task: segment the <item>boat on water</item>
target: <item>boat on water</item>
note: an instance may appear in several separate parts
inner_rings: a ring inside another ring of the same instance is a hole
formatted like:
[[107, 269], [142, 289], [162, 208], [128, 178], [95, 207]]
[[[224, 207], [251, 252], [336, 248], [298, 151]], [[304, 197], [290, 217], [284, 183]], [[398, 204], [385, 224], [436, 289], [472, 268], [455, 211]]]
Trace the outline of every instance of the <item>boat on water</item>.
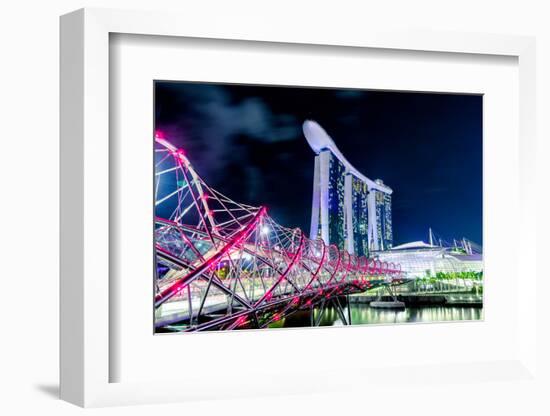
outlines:
[[405, 303], [401, 301], [395, 300], [387, 301], [378, 300], [374, 301], [371, 301], [369, 304], [370, 307], [375, 308], [396, 309], [404, 309], [405, 307]]

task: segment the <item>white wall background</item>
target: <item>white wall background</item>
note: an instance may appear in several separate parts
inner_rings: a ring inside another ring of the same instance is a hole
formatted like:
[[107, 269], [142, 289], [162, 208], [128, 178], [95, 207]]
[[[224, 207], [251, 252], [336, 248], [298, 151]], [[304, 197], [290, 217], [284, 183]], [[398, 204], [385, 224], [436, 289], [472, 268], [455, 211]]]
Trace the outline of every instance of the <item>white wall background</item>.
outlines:
[[[367, 25], [371, 22], [383, 22], [389, 27], [415, 27], [448, 30], [536, 35], [538, 44], [538, 108], [540, 217], [549, 212], [547, 187], [550, 126], [550, 48], [549, 11], [545, 9], [547, 1], [464, 0], [364, 1], [277, 1], [265, 6], [261, 1], [204, 1], [199, 2], [136, 0], [87, 1], [51, 0], [21, 0], [3, 3], [0, 15], [0, 122], [1, 215], [0, 242], [1, 281], [0, 390], [0, 414], [73, 414], [83, 411], [56, 399], [58, 378], [58, 63], [58, 16], [81, 7], [104, 7], [177, 10], [187, 13], [223, 13], [228, 19], [237, 14], [268, 17], [280, 21], [283, 31], [286, 19], [303, 21], [304, 31], [312, 18], [330, 25]], [[550, 390], [550, 385], [533, 390], [530, 385], [516, 386], [503, 382], [472, 391], [471, 386], [458, 384], [453, 392], [444, 392], [434, 385], [432, 390], [397, 398], [389, 391], [386, 397], [350, 397], [343, 393], [328, 396], [243, 400], [92, 410], [99, 414], [149, 414], [153, 413], [206, 414], [342, 414], [346, 412], [369, 413], [382, 409], [397, 413], [414, 411], [424, 414], [550, 414], [550, 403], [542, 399]], [[544, 281], [538, 288], [541, 327], [550, 328], [548, 307], [543, 307], [543, 293], [550, 293], [550, 286]], [[542, 218], [539, 230], [539, 250], [547, 249], [548, 221]], [[539, 366], [546, 375], [550, 374], [547, 355], [540, 353]], [[549, 351], [548, 333], [541, 330], [539, 349]]]

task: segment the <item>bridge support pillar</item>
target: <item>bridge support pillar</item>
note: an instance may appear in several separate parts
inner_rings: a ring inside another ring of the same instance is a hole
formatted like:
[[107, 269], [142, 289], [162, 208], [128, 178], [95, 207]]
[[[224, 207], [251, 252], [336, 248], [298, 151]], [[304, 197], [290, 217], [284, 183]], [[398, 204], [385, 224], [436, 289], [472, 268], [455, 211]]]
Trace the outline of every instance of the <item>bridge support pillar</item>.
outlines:
[[318, 306], [318, 310], [316, 314], [315, 308], [311, 307], [310, 318], [311, 326], [319, 326], [325, 313], [327, 308], [331, 307], [335, 310], [343, 324], [344, 325], [351, 325], [351, 314], [349, 306], [349, 295], [346, 295], [347, 309], [347, 315], [344, 310], [341, 299], [337, 297], [332, 298], [328, 300], [323, 300]]

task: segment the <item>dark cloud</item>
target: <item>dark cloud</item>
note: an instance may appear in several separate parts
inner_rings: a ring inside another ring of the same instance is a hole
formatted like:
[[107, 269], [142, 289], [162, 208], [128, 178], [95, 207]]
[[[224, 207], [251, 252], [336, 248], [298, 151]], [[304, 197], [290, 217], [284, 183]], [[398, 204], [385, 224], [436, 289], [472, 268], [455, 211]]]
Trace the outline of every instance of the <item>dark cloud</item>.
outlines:
[[[238, 163], [246, 160], [248, 152], [246, 146], [239, 145], [238, 139], [243, 137], [261, 143], [277, 143], [301, 138], [301, 122], [293, 115], [273, 111], [261, 97], [253, 96], [237, 99], [223, 86], [205, 84], [171, 83], [166, 91], [166, 84], [157, 83], [157, 127], [179, 141], [194, 156], [194, 161], [201, 168], [204, 175], [215, 177], [228, 170], [231, 164], [234, 168]], [[259, 174], [250, 167], [248, 172], [254, 175], [245, 175], [250, 187], [247, 194], [254, 195], [257, 188], [256, 182], [262, 179], [254, 176]]]
[[[230, 137], [238, 135], [246, 135], [259, 141], [272, 142], [296, 139], [301, 133], [299, 127], [301, 123], [293, 115], [281, 113], [274, 113], [261, 97], [249, 97], [236, 102], [224, 87], [212, 85], [205, 85], [199, 86], [191, 84], [184, 84], [185, 88], [178, 88], [179, 92], [178, 102], [184, 106], [188, 106], [192, 102], [192, 117], [201, 122], [196, 124], [195, 129], [204, 131], [204, 136], [217, 143], [227, 141]], [[178, 110], [171, 108], [168, 112], [173, 113]]]
[[364, 92], [360, 90], [348, 89], [344, 89], [342, 90], [338, 90], [334, 91], [335, 96], [339, 98], [350, 99], [361, 98], [364, 96]]

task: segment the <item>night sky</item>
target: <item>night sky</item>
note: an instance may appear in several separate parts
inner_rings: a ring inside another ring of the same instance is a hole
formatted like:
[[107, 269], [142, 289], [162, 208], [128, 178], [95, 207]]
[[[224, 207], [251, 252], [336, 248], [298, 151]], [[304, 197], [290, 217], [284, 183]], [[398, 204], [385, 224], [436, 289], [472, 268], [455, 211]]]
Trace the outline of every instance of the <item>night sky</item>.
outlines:
[[304, 138], [301, 127], [304, 119], [316, 120], [333, 139], [346, 158], [360, 171], [371, 179], [380, 178], [393, 189], [393, 217], [394, 245], [419, 239], [427, 241], [428, 227], [447, 241], [465, 237], [482, 244], [482, 97], [478, 95], [462, 95], [377, 91], [167, 82], [155, 82], [155, 126], [173, 143], [183, 148], [194, 167], [208, 184], [234, 200], [257, 206], [266, 206], [270, 215], [282, 225], [302, 228], [309, 235], [314, 165], [314, 154]]

